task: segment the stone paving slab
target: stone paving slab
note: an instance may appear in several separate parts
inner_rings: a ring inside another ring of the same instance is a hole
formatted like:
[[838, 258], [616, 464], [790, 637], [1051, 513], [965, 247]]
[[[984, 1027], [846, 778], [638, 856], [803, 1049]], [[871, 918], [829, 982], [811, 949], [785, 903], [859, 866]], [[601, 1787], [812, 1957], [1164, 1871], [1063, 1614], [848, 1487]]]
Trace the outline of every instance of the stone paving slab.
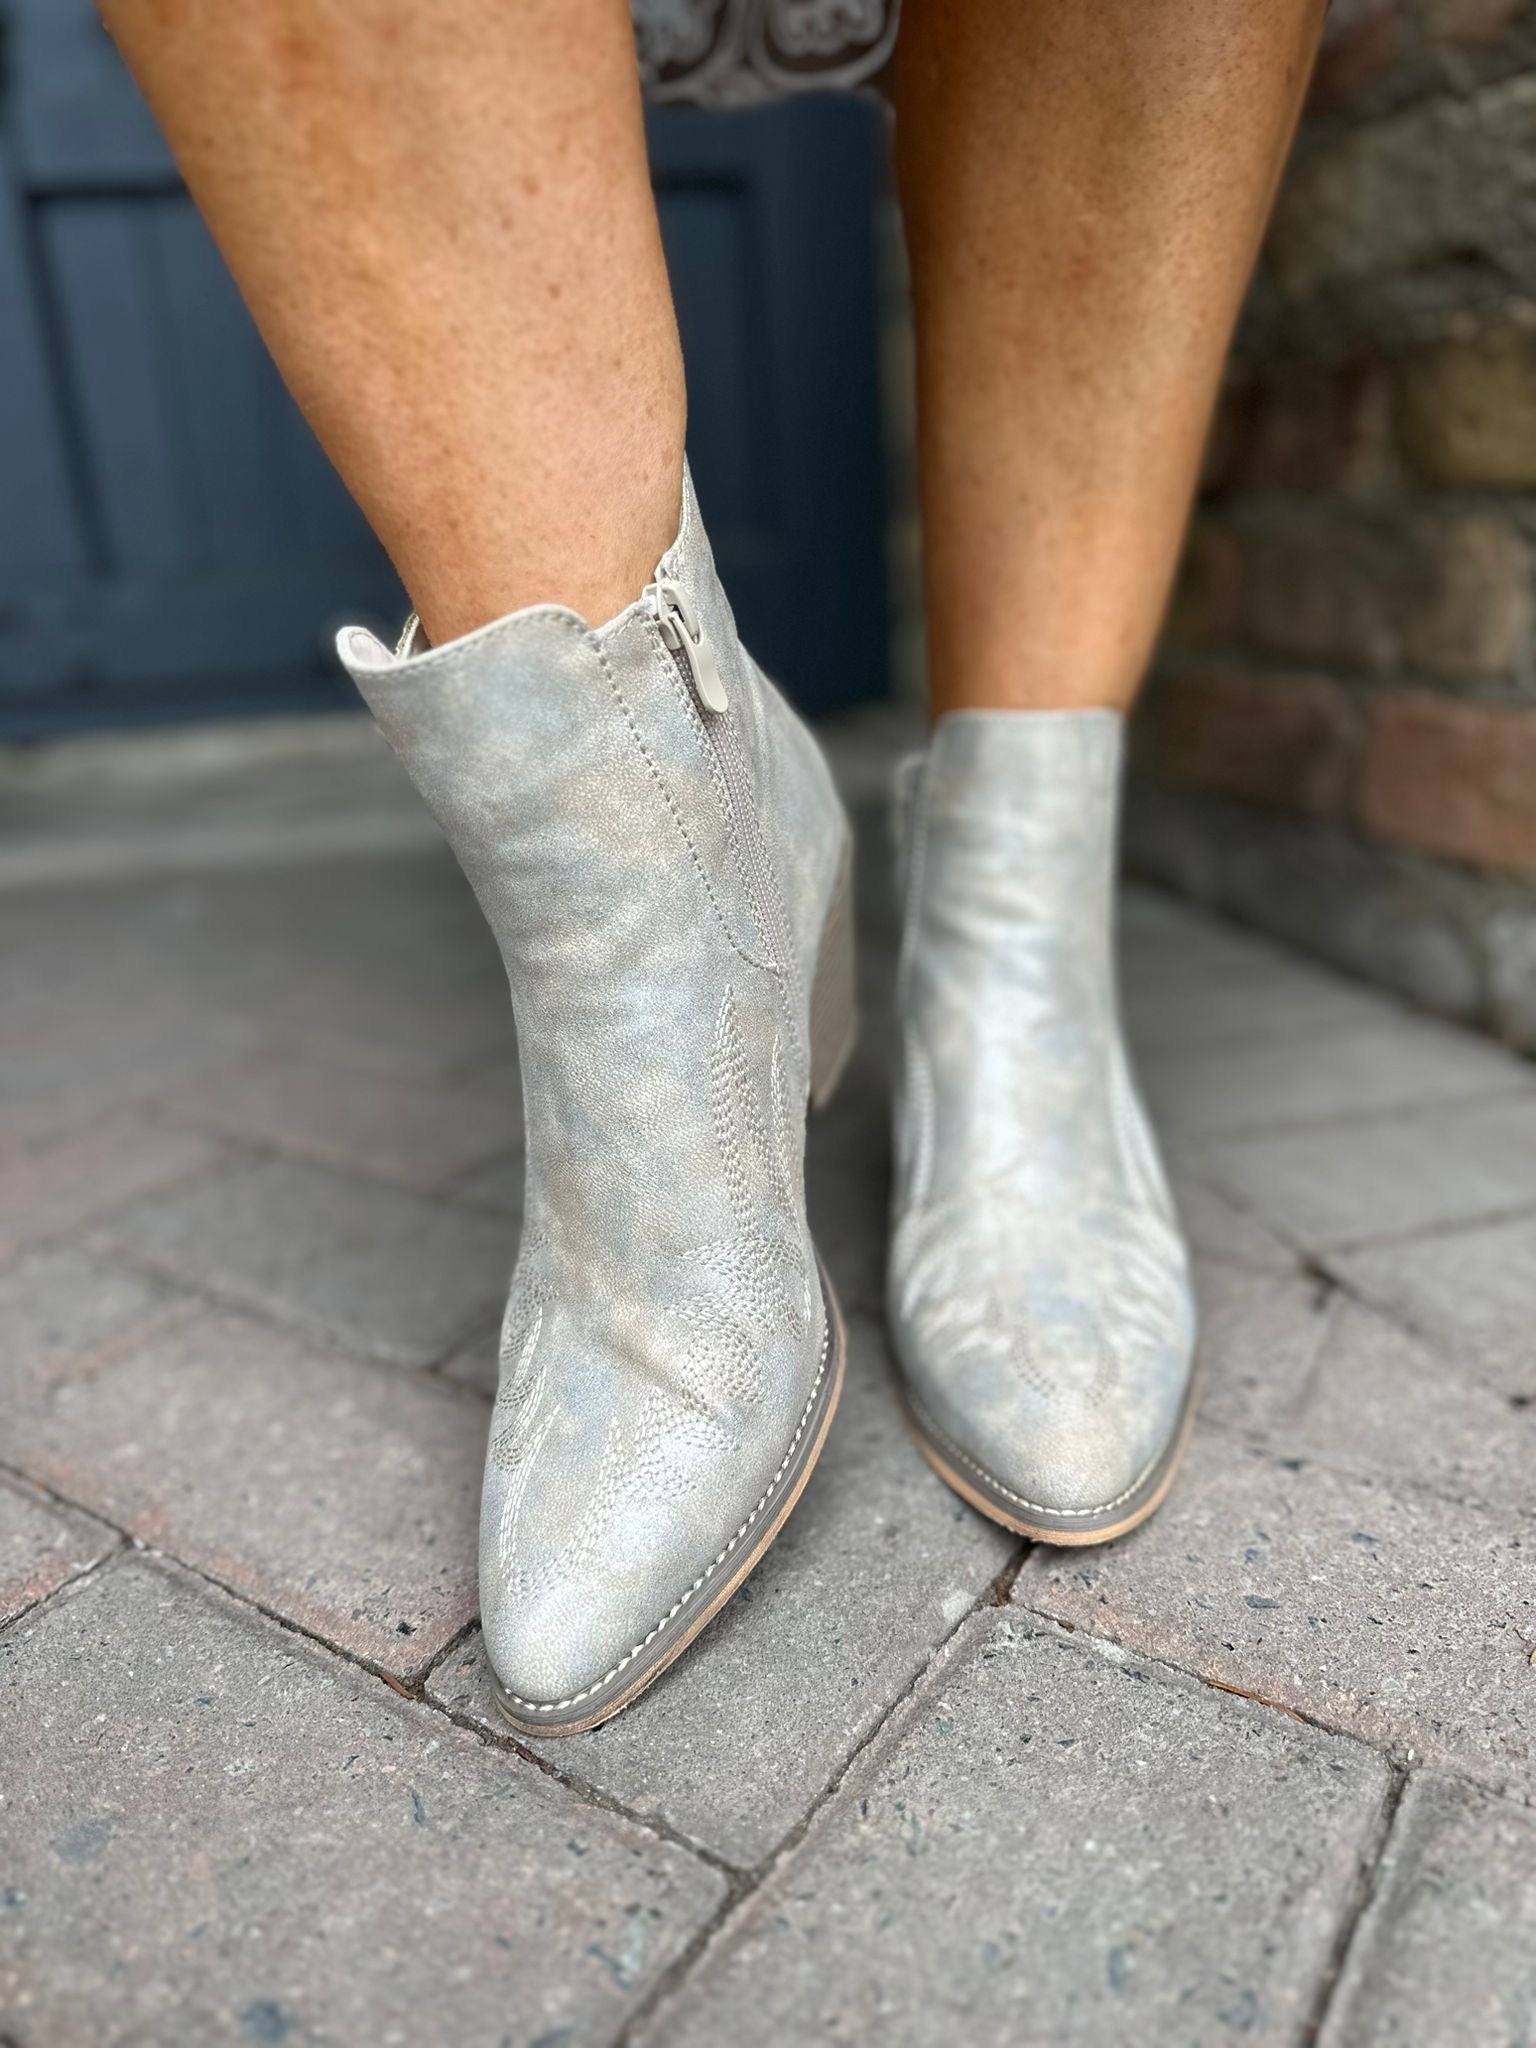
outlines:
[[1233, 1194], [1289, 1241], [1315, 1251], [1327, 1251], [1500, 1217], [1507, 1212], [1536, 1205], [1536, 1090], [1528, 1088], [1523, 1097], [1431, 1109], [1424, 1112], [1212, 1143], [1202, 1153], [1198, 1171]]
[[7, 1420], [6, 1457], [25, 1473], [306, 1630], [404, 1679], [422, 1671], [473, 1620], [477, 1607], [475, 1564], [480, 1477], [487, 1427], [484, 1402], [460, 1389], [321, 1352], [291, 1335], [247, 1319], [200, 1314], [150, 1337], [114, 1361], [55, 1378], [46, 1401], [23, 1408]]
[[1128, 1538], [1088, 1553], [1034, 1551], [1013, 1587], [1013, 1602], [1406, 1755], [1456, 1768], [1491, 1786], [1536, 1788], [1536, 1675], [1528, 1656], [1536, 1637], [1536, 1524], [1385, 1488], [1299, 1460], [1280, 1462], [1198, 1429], [1185, 1465], [1159, 1514]]
[[1331, 1303], [1326, 1285], [1295, 1270], [1285, 1274], [1262, 1273], [1197, 1256], [1194, 1271], [1199, 1320], [1200, 1414], [1205, 1421], [1246, 1434], [1262, 1437], [1296, 1412], [1304, 1399], [1331, 1323]]
[[1500, 1223], [1332, 1256], [1328, 1262], [1357, 1292], [1414, 1326], [1516, 1404], [1536, 1404], [1536, 1213]]
[[110, 1120], [43, 1146], [11, 1148], [0, 1154], [0, 1263], [16, 1257], [21, 1250], [100, 1219], [136, 1196], [196, 1178], [217, 1163], [223, 1152], [197, 1135], [160, 1129], [133, 1118]]
[[942, 1667], [857, 1764], [799, 1845], [725, 1928], [682, 1988], [640, 2033], [647, 2048], [709, 2048], [829, 2040], [894, 2048], [1123, 2048], [1126, 2042], [1291, 2044], [1301, 2039], [1382, 1819], [1390, 1775], [1369, 1750], [1007, 1614], [986, 1613], [971, 1622]]
[[1399, 1810], [1368, 1913], [1358, 1931], [1319, 2042], [1321, 2048], [1517, 2048], [1536, 2039], [1536, 1816], [1437, 1773], [1416, 1773]]
[[501, 1219], [296, 1161], [264, 1160], [229, 1172], [186, 1192], [135, 1204], [113, 1219], [109, 1240], [126, 1253], [199, 1288], [397, 1364], [414, 1367], [435, 1362], [502, 1304], [515, 1255], [515, 1232]]
[[1459, 1354], [1433, 1350], [1390, 1321], [1352, 1302], [1342, 1301], [1299, 1412], [1280, 1435], [1285, 1448], [1310, 1458], [1434, 1490], [1454, 1501], [1475, 1503], [1519, 1517], [1536, 1513], [1536, 1408], [1514, 1405], [1464, 1366]]
[[1163, 1051], [1212, 1050], [1225, 1046], [1261, 1045], [1267, 1041], [1311, 1041], [1379, 1027], [1390, 1011], [1378, 995], [1287, 960], [1254, 961], [1198, 952], [1191, 974], [1161, 974], [1148, 949], [1133, 940], [1122, 948], [1128, 970], [1122, 974], [1127, 1031], [1137, 1054], [1149, 1058]]
[[95, 1519], [59, 1505], [35, 1489], [0, 1475], [0, 1626], [12, 1620], [109, 1555], [118, 1545], [119, 1537]]
[[58, 1368], [124, 1340], [163, 1316], [184, 1298], [156, 1279], [66, 1246], [34, 1251], [0, 1276], [0, 1419], [44, 1386]]
[[634, 1825], [586, 1805], [536, 1771], [223, 1596], [143, 1559], [107, 1569], [0, 1637], [0, 1778], [7, 1842], [0, 1908], [0, 2014], [24, 2048], [123, 2048], [124, 2043], [412, 2043], [435, 2038], [463, 2048], [599, 2048], [719, 1902], [722, 1878]]
[[[757, 1865], [790, 1830], [957, 1623], [976, 1605], [1017, 1548], [1010, 1536], [967, 1509], [929, 1469], [905, 1433], [891, 1396], [883, 1336], [866, 1318], [851, 1324], [848, 1384], [823, 1457], [780, 1537], [746, 1584], [676, 1665], [616, 1721], [586, 1735], [531, 1745], [557, 1769], [601, 1789], [633, 1811], [652, 1814], [741, 1869]], [[494, 1707], [479, 1636], [444, 1661], [429, 1681], [428, 1696], [487, 1730], [510, 1734]]]
[[177, 1002], [142, 974], [117, 987], [110, 1003], [56, 1005], [31, 1033], [8, 1032], [0, 1042], [0, 1139], [36, 1143], [130, 1110], [169, 1087], [250, 1049], [255, 1034], [248, 1022]]
[[1529, 1069], [1504, 1051], [1448, 1028], [1391, 1016], [1369, 1028], [1328, 1038], [1325, 1051], [1311, 1036], [1297, 1035], [1274, 1041], [1189, 1049], [1141, 1061], [1141, 1077], [1156, 1126], [1179, 1138], [1317, 1122], [1399, 1108], [1531, 1092]]
[[1263, 1272], [1293, 1274], [1299, 1271], [1298, 1255], [1255, 1216], [1237, 1204], [1231, 1196], [1203, 1182], [1175, 1145], [1165, 1147], [1165, 1162], [1182, 1228], [1194, 1254]]
[[518, 1120], [509, 1114], [506, 1094], [433, 1084], [320, 1059], [266, 1055], [206, 1076], [160, 1099], [155, 1107], [157, 1119], [425, 1191], [432, 1191], [511, 1145], [518, 1138]]

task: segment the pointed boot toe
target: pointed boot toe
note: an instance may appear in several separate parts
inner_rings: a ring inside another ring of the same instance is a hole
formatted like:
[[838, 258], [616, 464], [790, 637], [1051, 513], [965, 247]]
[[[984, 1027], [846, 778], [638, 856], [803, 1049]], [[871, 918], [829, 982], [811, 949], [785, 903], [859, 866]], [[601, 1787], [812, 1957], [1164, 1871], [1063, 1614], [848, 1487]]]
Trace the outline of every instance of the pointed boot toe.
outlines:
[[624, 1707], [697, 1635], [771, 1542], [815, 1462], [835, 1406], [842, 1372], [842, 1329], [806, 1225], [803, 1160], [807, 1100], [827, 1093], [853, 1034], [849, 828], [817, 744], [741, 647], [687, 480], [681, 530], [643, 597], [598, 630], [556, 605], [522, 611], [444, 647], [418, 651], [412, 630], [393, 655], [360, 630], [341, 635], [341, 652], [380, 724], [437, 816], [489, 920], [507, 966], [520, 1048], [527, 1150], [524, 1226], [504, 1327], [483, 1498], [480, 1575], [486, 1643], [505, 1714], [527, 1732], [576, 1733]]

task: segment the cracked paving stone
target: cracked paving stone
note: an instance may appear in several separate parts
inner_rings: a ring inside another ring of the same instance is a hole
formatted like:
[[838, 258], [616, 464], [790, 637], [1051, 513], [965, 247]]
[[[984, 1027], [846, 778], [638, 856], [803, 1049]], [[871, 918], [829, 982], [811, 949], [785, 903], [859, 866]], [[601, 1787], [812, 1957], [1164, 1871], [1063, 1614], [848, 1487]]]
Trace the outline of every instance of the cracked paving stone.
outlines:
[[539, 1772], [214, 1590], [164, 1565], [136, 1557], [108, 1568], [0, 1636], [0, 1784], [7, 1829], [0, 1911], [0, 2007], [6, 2031], [25, 2043], [118, 2048], [124, 2043], [364, 2042], [394, 2048], [429, 2037], [473, 2048], [602, 2047], [721, 1901], [722, 1877], [634, 1824], [586, 1805]]
[[689, 1978], [640, 2032], [645, 2048], [754, 2048], [814, 2040], [918, 2048], [956, 2041], [970, 2048], [1124, 2048], [1126, 2042], [1293, 2044], [1298, 2038], [1330, 1966], [1338, 1933], [1380, 1826], [1391, 1777], [1383, 1760], [1365, 1748], [1017, 1616], [985, 1612], [969, 1623], [948, 1657], [857, 1763], [801, 1841], [734, 1915]]
[[1492, 1787], [1536, 1787], [1536, 1678], [1526, 1642], [1536, 1639], [1536, 1527], [1524, 1520], [1403, 1493], [1299, 1459], [1277, 1460], [1198, 1429], [1183, 1469], [1159, 1514], [1132, 1535], [1088, 1553], [1035, 1551], [1012, 1589], [1017, 1604], [1422, 1761], [1452, 1766]]

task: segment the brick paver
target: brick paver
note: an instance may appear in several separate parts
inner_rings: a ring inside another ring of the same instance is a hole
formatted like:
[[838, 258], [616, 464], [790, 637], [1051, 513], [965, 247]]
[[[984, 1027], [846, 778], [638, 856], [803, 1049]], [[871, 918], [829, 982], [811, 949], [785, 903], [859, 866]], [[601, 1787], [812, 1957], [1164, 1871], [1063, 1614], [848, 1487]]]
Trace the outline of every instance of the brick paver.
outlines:
[[515, 1251], [515, 1233], [499, 1218], [295, 1161], [263, 1160], [203, 1183], [187, 1193], [136, 1203], [113, 1218], [109, 1235], [125, 1253], [213, 1294], [285, 1319], [399, 1365], [431, 1364], [486, 1318], [505, 1293]]
[[1528, 1071], [1512, 1056], [1451, 1029], [1401, 1018], [1328, 1038], [1323, 1057], [1314, 1038], [1304, 1033], [1273, 1041], [1182, 1050], [1141, 1063], [1148, 1101], [1155, 1120], [1176, 1139], [1331, 1120], [1397, 1108], [1521, 1093], [1529, 1084]]
[[112, 1362], [55, 1378], [47, 1400], [11, 1420], [6, 1455], [27, 1474], [327, 1641], [402, 1677], [423, 1669], [474, 1618], [477, 1496], [488, 1420], [484, 1402], [460, 1388], [376, 1369], [246, 1318], [200, 1315], [151, 1337]]
[[1429, 1347], [1392, 1322], [1353, 1302], [1340, 1302], [1300, 1411], [1281, 1434], [1288, 1448], [1324, 1462], [1425, 1487], [1454, 1501], [1481, 1504], [1517, 1518], [1530, 1516], [1536, 1504], [1536, 1409], [1487, 1385], [1457, 1352]]
[[[864, 1318], [852, 1324], [845, 1403], [823, 1458], [782, 1535], [742, 1590], [678, 1664], [623, 1717], [585, 1736], [537, 1745], [555, 1766], [596, 1785], [634, 1811], [656, 1815], [738, 1867], [756, 1865], [789, 1831], [947, 1635], [983, 1596], [1016, 1547], [1007, 1534], [968, 1512], [927, 1467], [906, 1435], [889, 1394], [887, 1358], [880, 1329]], [[443, 1662], [429, 1684], [429, 1695], [480, 1725], [507, 1733], [493, 1706], [479, 1638]]]
[[0, 1447], [6, 1440], [5, 1420], [43, 1392], [56, 1369], [124, 1341], [149, 1324], [164, 1317], [182, 1299], [174, 1288], [159, 1280], [73, 1248], [55, 1247], [33, 1251], [0, 1276]]
[[1514, 1402], [1536, 1402], [1536, 1346], [1531, 1337], [1536, 1318], [1536, 1212], [1491, 1225], [1463, 1229], [1402, 1244], [1386, 1244], [1332, 1257], [1329, 1263], [1355, 1290], [1424, 1332]]
[[133, 1118], [106, 1121], [47, 1144], [14, 1147], [0, 1154], [0, 1261], [12, 1259], [23, 1249], [61, 1235], [100, 1218], [144, 1192], [193, 1180], [213, 1167], [221, 1155], [216, 1147], [196, 1134], [160, 1129]]
[[1414, 1115], [1396, 1114], [1245, 1139], [1212, 1142], [1203, 1157], [1202, 1168], [1291, 1241], [1312, 1250], [1339, 1248], [1490, 1219], [1517, 1208], [1536, 1206], [1536, 1087], [1528, 1086], [1523, 1094], [1489, 1102], [1445, 1106]]
[[0, 1790], [7, 1834], [0, 1916], [0, 2014], [26, 2047], [115, 2048], [126, 2041], [225, 2044], [308, 2042], [403, 2044], [429, 2037], [482, 2048], [505, 2042], [603, 2044], [722, 1896], [721, 1877], [629, 1822], [585, 1805], [545, 1777], [218, 1593], [146, 1561], [115, 1566], [0, 1636]]
[[1415, 1779], [1406, 1793], [1379, 1877], [1375, 1898], [1355, 1941], [1318, 2048], [1509, 2048], [1536, 2039], [1536, 1815], [1428, 1771]]
[[979, 1617], [906, 1716], [864, 1756], [809, 1832], [642, 2038], [652, 2048], [832, 2040], [914, 2048], [951, 2040], [979, 2048], [1071, 2042], [1073, 2048], [1121, 2048], [1129, 2040], [1202, 2045], [1298, 2041], [1326, 1976], [1339, 1917], [1355, 1890], [1359, 1859], [1375, 1847], [1390, 1778], [1371, 1751], [1156, 1670], [995, 1614]]
[[115, 1533], [91, 1517], [63, 1507], [34, 1488], [0, 1475], [0, 1626], [15, 1618], [109, 1555], [119, 1542]]
[[1238, 1204], [1231, 1196], [1202, 1180], [1175, 1146], [1168, 1146], [1166, 1164], [1181, 1225], [1195, 1254], [1264, 1272], [1294, 1274], [1299, 1268], [1298, 1255], [1252, 1213]]
[[1536, 1787], [1536, 1681], [1529, 1650], [1536, 1637], [1536, 1544], [1529, 1524], [1423, 1496], [1395, 1495], [1379, 1485], [1297, 1460], [1277, 1462], [1212, 1433], [1198, 1433], [1180, 1483], [1156, 1518], [1119, 1543], [1085, 1553], [1037, 1551], [1029, 1558], [1012, 1592], [1016, 1603], [1328, 1724], [1402, 1755], [1450, 1765], [1489, 1785]]
[[1258, 1272], [1212, 1259], [1196, 1258], [1195, 1279], [1199, 1315], [1200, 1413], [1207, 1421], [1245, 1433], [1260, 1435], [1294, 1412], [1304, 1398], [1329, 1328], [1332, 1308], [1327, 1289], [1316, 1278], [1295, 1270], [1282, 1274]]

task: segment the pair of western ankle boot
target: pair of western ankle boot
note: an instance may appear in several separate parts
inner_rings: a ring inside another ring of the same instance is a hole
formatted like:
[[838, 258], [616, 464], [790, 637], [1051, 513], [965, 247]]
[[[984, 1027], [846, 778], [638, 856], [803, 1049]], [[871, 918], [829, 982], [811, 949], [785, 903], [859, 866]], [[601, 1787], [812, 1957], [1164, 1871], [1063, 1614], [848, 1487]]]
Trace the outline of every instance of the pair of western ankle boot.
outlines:
[[[361, 628], [341, 634], [341, 656], [460, 860], [505, 958], [519, 1035], [527, 1143], [525, 1222], [505, 1317], [483, 1495], [479, 1576], [485, 1639], [503, 1713], [523, 1733], [577, 1733], [629, 1704], [709, 1621], [769, 1547], [806, 1483], [831, 1425], [845, 1365], [840, 1313], [808, 1228], [804, 1187], [805, 1114], [830, 1096], [855, 1036], [850, 827], [818, 744], [742, 648], [687, 478], [679, 534], [641, 598], [598, 630], [561, 606], [534, 606], [442, 647], [420, 648], [413, 623], [394, 653]], [[1187, 1255], [1118, 1027], [1112, 929], [1122, 722], [1115, 712], [951, 713], [899, 778], [904, 920], [898, 995], [901, 1037], [888, 1311], [902, 1394], [917, 1444], [958, 1493], [1007, 1527], [1051, 1543], [1102, 1541], [1151, 1513], [1166, 1489], [1189, 1419], [1195, 1329]]]

